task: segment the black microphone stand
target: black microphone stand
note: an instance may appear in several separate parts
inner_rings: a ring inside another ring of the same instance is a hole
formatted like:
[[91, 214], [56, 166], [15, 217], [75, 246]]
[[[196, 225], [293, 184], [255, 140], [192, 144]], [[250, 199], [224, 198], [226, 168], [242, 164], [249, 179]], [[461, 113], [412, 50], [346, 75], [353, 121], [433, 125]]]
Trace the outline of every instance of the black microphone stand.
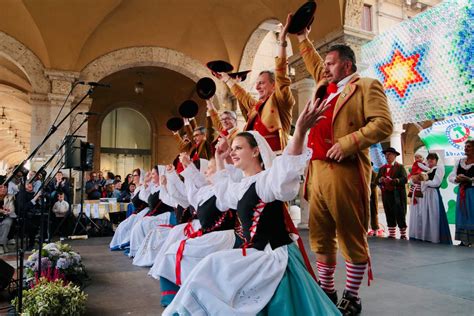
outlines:
[[[24, 245], [25, 225], [24, 210], [19, 209], [18, 212], [19, 216], [18, 221], [20, 226], [18, 239], [20, 239], [20, 243], [16, 243], [20, 245], [20, 248], [17, 248], [17, 259], [18, 265], [17, 269], [18, 273], [17, 276], [19, 284], [18, 285], [18, 306], [17, 311], [21, 314], [23, 306], [22, 297], [23, 299], [24, 277], [24, 258], [25, 252]], [[7, 185], [16, 175], [20, 171], [23, 169], [27, 161], [31, 159], [37, 154], [39, 150], [64, 122], [84, 100], [94, 92], [94, 88], [92, 85], [87, 92], [70, 110], [57, 125], [53, 124], [47, 133], [44, 138], [28, 156], [28, 157], [21, 162], [13, 171], [11, 175], [4, 181], [3, 185]], [[75, 84], [71, 88], [71, 92], [67, 95], [69, 96], [77, 84]], [[26, 185], [26, 175], [24, 175], [24, 182]]]
[[[44, 243], [44, 215], [45, 209], [48, 213], [48, 240], [50, 240], [49, 232], [50, 208], [50, 204], [51, 200], [49, 194], [42, 194], [40, 205], [40, 233], [38, 251], [38, 267], [39, 277], [41, 277], [41, 273], [42, 263], [41, 264], [43, 241]], [[60, 170], [63, 164], [63, 158], [67, 152], [65, 150], [58, 160], [45, 180], [41, 185], [38, 191], [39, 192], [43, 190], [43, 188], [48, 188], [50, 184], [58, 170]], [[67, 142], [66, 137], [56, 151], [40, 168], [38, 172], [41, 172], [47, 168], [47, 167], [56, 155], [60, 152]], [[74, 135], [87, 121], [87, 116], [82, 122], [73, 132], [71, 136], [76, 136]]]

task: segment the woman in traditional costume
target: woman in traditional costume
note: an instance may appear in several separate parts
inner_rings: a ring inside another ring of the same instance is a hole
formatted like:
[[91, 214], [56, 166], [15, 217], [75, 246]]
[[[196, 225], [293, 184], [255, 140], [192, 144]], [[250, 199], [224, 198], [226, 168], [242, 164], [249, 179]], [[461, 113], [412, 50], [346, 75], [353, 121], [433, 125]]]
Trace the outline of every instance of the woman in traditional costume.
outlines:
[[437, 243], [452, 244], [446, 213], [442, 198], [439, 190], [445, 173], [443, 165], [438, 165], [439, 156], [435, 153], [430, 153], [427, 157], [427, 161], [429, 169], [427, 175], [429, 180], [415, 182], [414, 184], [419, 185], [423, 196], [419, 197], [413, 196], [410, 205], [410, 226], [409, 235], [410, 239], [415, 239]]
[[456, 206], [456, 224], [455, 239], [461, 241], [460, 246], [464, 246], [471, 247], [474, 240], [474, 140], [467, 140], [464, 147], [466, 157], [459, 160], [449, 177], [449, 181], [459, 185], [458, 190]]

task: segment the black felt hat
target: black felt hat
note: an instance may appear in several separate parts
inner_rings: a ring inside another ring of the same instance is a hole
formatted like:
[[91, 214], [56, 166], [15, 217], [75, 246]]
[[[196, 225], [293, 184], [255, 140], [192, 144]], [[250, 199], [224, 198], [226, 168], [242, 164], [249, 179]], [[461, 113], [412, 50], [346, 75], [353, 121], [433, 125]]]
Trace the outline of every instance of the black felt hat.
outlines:
[[312, 1], [308, 1], [300, 7], [293, 16], [288, 27], [288, 33], [295, 34], [299, 33], [311, 25], [314, 19], [314, 15], [317, 6], [316, 2]]
[[175, 132], [180, 130], [184, 125], [184, 122], [182, 118], [176, 117], [172, 117], [174, 118], [170, 118], [167, 122], [166, 125], [168, 129]]
[[213, 72], [215, 73], [220, 72], [227, 72], [225, 73], [231, 72], [234, 68], [231, 64], [225, 61], [221, 60], [217, 60], [215, 61], [211, 61], [207, 63], [207, 67]]
[[214, 81], [212, 79], [208, 77], [204, 77], [199, 80], [196, 85], [196, 91], [198, 95], [201, 99], [210, 99], [215, 94], [216, 90], [216, 85]]
[[393, 153], [397, 156], [401, 155], [400, 154], [396, 149], [392, 147], [389, 147], [381, 152], [384, 154], [389, 153]]
[[236, 79], [238, 76], [241, 80], [241, 82], [245, 81], [247, 77], [248, 73], [252, 70], [248, 70], [244, 71], [238, 72], [228, 74], [231, 78]]
[[186, 100], [180, 105], [178, 110], [181, 116], [185, 118], [192, 118], [196, 116], [198, 112], [198, 105], [195, 101], [191, 100]]

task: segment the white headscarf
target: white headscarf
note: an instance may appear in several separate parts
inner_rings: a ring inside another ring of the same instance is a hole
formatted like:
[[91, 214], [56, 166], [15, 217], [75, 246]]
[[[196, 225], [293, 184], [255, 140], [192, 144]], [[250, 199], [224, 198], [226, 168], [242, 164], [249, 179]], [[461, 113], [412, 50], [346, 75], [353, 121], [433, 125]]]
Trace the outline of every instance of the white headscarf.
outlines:
[[265, 139], [259, 132], [255, 131], [245, 131], [251, 134], [255, 138], [264, 166], [266, 170], [270, 168], [271, 168], [273, 159], [277, 156], [276, 155], [273, 151], [268, 143]]
[[139, 183], [134, 185], [136, 185], [136, 188], [138, 188], [138, 186], [144, 183], [145, 173], [144, 169], [143, 168], [139, 168], [140, 172]]

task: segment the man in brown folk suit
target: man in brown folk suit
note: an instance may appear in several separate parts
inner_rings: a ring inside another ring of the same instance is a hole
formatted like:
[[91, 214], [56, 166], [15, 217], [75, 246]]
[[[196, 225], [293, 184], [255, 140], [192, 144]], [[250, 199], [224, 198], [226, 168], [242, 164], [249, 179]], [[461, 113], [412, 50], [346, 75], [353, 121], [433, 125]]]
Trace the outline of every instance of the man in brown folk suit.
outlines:
[[[305, 29], [298, 37], [300, 51], [308, 71], [313, 77], [317, 84], [316, 96], [329, 106], [323, 114], [326, 118], [311, 129], [308, 140], [308, 146], [313, 149], [313, 156], [309, 168], [306, 187], [310, 206], [310, 216], [309, 220], [311, 249], [317, 254], [317, 266], [322, 288], [333, 301], [337, 303], [337, 293], [334, 286], [334, 273], [336, 265], [336, 255], [338, 244], [346, 262], [346, 284], [343, 297], [338, 306], [343, 315], [356, 315], [361, 312], [362, 307], [358, 292], [367, 266], [370, 262], [367, 240], [367, 232], [369, 213], [369, 197], [371, 170], [368, 147], [389, 137], [393, 127], [385, 93], [380, 82], [369, 78], [361, 78], [356, 72], [355, 54], [349, 46], [337, 45], [330, 48], [324, 61], [307, 38], [309, 30]], [[369, 281], [372, 275], [369, 264]]]

